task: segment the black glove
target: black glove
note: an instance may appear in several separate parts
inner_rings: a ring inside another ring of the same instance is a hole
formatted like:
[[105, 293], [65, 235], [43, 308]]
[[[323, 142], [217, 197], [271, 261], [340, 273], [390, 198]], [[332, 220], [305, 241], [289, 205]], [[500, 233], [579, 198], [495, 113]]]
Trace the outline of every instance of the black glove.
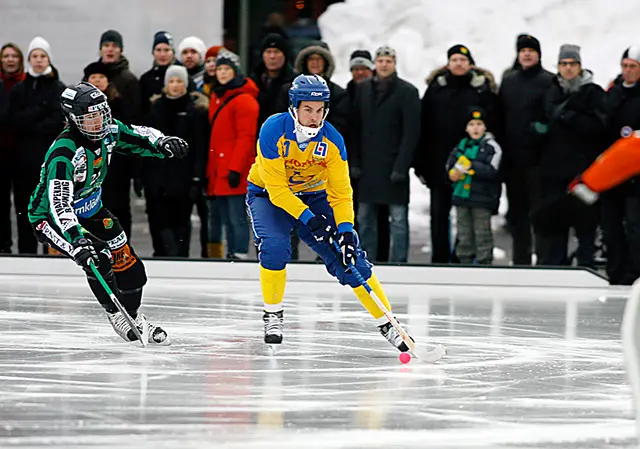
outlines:
[[350, 169], [350, 175], [351, 179], [356, 180], [358, 180], [361, 176], [361, 170], [360, 168], [355, 166], [351, 166]]
[[394, 170], [391, 174], [390, 179], [393, 184], [408, 182], [408, 176], [406, 173], [402, 173]]
[[172, 136], [168, 136], [161, 138], [157, 145], [158, 150], [166, 157], [174, 157], [178, 159], [184, 158], [187, 154], [189, 150], [189, 147], [186, 141], [178, 137]]
[[235, 188], [239, 186], [241, 180], [240, 175], [241, 177], [240, 173], [232, 170], [230, 170], [228, 176], [228, 183], [230, 187], [231, 188]]
[[311, 230], [314, 237], [318, 243], [331, 243], [332, 239], [336, 238], [337, 233], [335, 229], [332, 225], [328, 220], [326, 216], [322, 215], [317, 215], [308, 220], [307, 225]]
[[353, 232], [348, 231], [339, 234], [338, 238], [338, 242], [341, 250], [342, 256], [342, 262], [345, 267], [349, 267], [350, 264], [355, 266], [356, 262], [357, 255], [356, 253], [357, 249], [357, 245], [355, 236]]
[[99, 265], [99, 260], [98, 255], [91, 241], [85, 237], [81, 237], [72, 244], [73, 248], [71, 254], [72, 258], [79, 266], [84, 267], [88, 267], [91, 261], [92, 261], [97, 268]]

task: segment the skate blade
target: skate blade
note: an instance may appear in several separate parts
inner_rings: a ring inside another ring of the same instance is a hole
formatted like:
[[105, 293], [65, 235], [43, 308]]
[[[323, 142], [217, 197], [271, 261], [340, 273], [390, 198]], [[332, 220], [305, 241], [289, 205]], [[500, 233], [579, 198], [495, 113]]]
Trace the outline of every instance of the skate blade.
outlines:
[[145, 347], [146, 347], [149, 341], [149, 333], [150, 331], [149, 326], [143, 314], [141, 322], [142, 320], [141, 330], [142, 330], [141, 334], [142, 338], [141, 342], [144, 348]]

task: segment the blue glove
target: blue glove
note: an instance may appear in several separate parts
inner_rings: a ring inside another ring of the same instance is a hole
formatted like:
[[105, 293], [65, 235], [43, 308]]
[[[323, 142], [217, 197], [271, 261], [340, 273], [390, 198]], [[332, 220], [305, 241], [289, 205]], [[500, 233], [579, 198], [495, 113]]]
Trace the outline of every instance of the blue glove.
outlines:
[[327, 217], [323, 215], [317, 215], [307, 220], [307, 225], [310, 229], [315, 239], [319, 243], [331, 243], [336, 237], [337, 233], [335, 229], [332, 224], [328, 221]]
[[355, 266], [357, 257], [357, 244], [355, 235], [352, 231], [349, 231], [338, 234], [338, 242], [342, 256], [342, 262], [346, 268], [351, 264]]

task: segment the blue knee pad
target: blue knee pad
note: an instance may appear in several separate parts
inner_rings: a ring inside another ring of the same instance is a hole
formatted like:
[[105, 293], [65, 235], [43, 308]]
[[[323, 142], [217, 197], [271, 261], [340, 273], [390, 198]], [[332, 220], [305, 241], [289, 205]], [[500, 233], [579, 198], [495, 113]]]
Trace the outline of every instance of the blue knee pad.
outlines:
[[289, 261], [291, 260], [291, 245], [289, 237], [285, 239], [273, 238], [262, 238], [258, 243], [258, 256], [261, 266], [266, 269], [278, 271], [284, 269]]

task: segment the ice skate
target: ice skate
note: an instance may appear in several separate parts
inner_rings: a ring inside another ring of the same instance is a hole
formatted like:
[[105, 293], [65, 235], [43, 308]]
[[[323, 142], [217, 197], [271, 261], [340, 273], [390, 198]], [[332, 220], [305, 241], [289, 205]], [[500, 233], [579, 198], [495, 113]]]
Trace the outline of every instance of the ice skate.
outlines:
[[[108, 319], [117, 334], [124, 340], [128, 342], [133, 342], [138, 341], [138, 339], [125, 318], [122, 313], [119, 311], [113, 314], [107, 313]], [[160, 345], [170, 345], [170, 340], [166, 332], [162, 328], [147, 321], [148, 331], [148, 342]], [[145, 319], [143, 314], [138, 313], [134, 321], [143, 336], [144, 334], [143, 324]]]
[[143, 314], [138, 313], [135, 320], [134, 320], [139, 329], [143, 324], [143, 319], [146, 323], [148, 328], [148, 342], [163, 346], [167, 346], [171, 344], [170, 339], [167, 333], [164, 329], [149, 322]]
[[[379, 326], [380, 332], [385, 338], [390, 343], [401, 352], [407, 352], [409, 349], [405, 342], [403, 341], [402, 337], [390, 322], [386, 323], [386, 324]], [[410, 337], [412, 341], [416, 341], [411, 337]]]
[[275, 312], [265, 312], [263, 316], [264, 326], [264, 339], [265, 343], [270, 345], [275, 344], [281, 344], [283, 337], [283, 311]]

